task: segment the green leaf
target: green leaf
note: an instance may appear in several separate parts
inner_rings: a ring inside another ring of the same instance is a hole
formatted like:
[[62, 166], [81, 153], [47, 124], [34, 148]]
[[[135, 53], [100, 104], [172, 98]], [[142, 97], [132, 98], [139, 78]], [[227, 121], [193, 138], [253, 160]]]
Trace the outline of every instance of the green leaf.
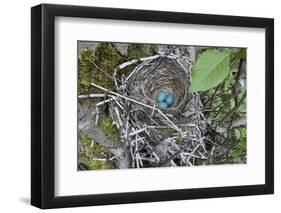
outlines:
[[241, 138], [241, 134], [239, 130], [237, 129], [234, 130], [234, 131], [236, 139], [240, 139]]
[[204, 91], [208, 90], [216, 86], [224, 80], [227, 76], [230, 70], [230, 56], [229, 51], [225, 50], [224, 51], [220, 51], [216, 49], [210, 49], [212, 50], [207, 50], [200, 55], [192, 71], [192, 75], [191, 92]]

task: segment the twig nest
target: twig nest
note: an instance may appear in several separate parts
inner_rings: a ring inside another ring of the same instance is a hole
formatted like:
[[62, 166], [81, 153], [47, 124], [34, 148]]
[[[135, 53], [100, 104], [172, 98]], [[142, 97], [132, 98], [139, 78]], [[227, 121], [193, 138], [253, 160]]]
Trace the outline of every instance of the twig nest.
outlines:
[[[128, 89], [130, 97], [152, 106], [158, 107], [161, 110], [165, 110], [165, 112], [172, 115], [181, 114], [185, 107], [187, 102], [188, 96], [188, 91], [190, 86], [191, 64], [190, 62], [190, 67], [186, 67], [182, 65], [181, 61], [175, 56], [166, 55], [155, 59], [145, 61], [138, 66], [134, 69], [131, 76], [128, 81]], [[156, 111], [153, 116], [159, 117]], [[145, 112], [150, 109], [144, 108]], [[185, 66], [187, 64], [185, 60]]]

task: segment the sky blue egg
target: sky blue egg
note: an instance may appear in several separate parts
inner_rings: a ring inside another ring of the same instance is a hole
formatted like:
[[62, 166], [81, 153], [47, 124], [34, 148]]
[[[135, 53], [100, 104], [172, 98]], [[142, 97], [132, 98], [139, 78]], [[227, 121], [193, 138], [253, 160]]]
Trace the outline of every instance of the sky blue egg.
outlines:
[[158, 95], [158, 98], [157, 99], [159, 103], [162, 102], [164, 102], [166, 98], [167, 95], [166, 92], [161, 91]]
[[174, 102], [174, 96], [170, 94], [169, 93], [166, 97], [165, 101], [168, 106], [171, 106]]
[[160, 102], [159, 105], [160, 109], [167, 109], [168, 107], [167, 103], [165, 102]]

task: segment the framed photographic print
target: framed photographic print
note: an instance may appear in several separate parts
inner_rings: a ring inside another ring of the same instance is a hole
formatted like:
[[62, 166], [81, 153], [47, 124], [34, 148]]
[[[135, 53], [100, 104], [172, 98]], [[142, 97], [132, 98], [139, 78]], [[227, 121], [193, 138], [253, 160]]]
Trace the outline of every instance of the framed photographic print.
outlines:
[[144, 202], [266, 194], [273, 194], [274, 188], [274, 20], [269, 18], [261, 18], [137, 10], [43, 4], [31, 8], [32, 65], [31, 70], [32, 81], [31, 200], [32, 205], [42, 208], [51, 208]]

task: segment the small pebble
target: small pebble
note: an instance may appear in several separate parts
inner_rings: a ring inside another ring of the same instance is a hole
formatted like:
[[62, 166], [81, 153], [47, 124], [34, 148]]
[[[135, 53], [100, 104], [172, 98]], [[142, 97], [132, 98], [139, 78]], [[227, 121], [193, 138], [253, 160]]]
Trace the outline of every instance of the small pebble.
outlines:
[[167, 96], [166, 92], [161, 91], [158, 95], [158, 100], [159, 104], [160, 102], [164, 102]]
[[159, 105], [160, 109], [167, 109], [168, 107], [167, 103], [165, 102], [159, 102]]
[[168, 106], [170, 106], [174, 103], [174, 99], [173, 95], [169, 95], [171, 94], [167, 95], [165, 101]]

